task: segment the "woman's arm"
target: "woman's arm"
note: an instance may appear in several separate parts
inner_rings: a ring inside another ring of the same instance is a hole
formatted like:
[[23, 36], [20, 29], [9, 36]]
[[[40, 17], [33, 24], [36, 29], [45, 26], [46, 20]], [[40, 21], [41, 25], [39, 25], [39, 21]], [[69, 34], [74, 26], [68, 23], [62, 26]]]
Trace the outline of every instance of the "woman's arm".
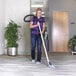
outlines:
[[43, 23], [42, 34], [45, 32], [45, 23]]
[[32, 20], [30, 23], [30, 27], [31, 29], [39, 26], [37, 23], [37, 25], [33, 25], [33, 24]]

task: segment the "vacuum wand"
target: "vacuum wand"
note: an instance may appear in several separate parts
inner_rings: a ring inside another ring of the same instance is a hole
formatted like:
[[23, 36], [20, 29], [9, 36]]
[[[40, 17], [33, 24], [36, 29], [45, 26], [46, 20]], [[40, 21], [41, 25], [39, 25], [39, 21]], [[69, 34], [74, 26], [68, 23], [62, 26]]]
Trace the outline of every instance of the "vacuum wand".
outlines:
[[41, 37], [44, 50], [46, 56], [47, 62], [49, 67], [55, 68], [55, 66], [50, 62], [47, 52], [45, 44], [44, 39], [42, 34], [40, 25], [39, 24], [39, 29]]

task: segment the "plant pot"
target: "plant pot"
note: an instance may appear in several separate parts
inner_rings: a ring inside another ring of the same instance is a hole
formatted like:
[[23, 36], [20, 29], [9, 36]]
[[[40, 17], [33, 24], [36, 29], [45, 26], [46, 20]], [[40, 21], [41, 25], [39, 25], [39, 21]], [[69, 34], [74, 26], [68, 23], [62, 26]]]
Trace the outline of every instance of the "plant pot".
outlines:
[[14, 56], [18, 55], [17, 54], [18, 49], [15, 47], [11, 47], [7, 48], [7, 55]]
[[76, 51], [76, 45], [74, 48], [74, 51]]

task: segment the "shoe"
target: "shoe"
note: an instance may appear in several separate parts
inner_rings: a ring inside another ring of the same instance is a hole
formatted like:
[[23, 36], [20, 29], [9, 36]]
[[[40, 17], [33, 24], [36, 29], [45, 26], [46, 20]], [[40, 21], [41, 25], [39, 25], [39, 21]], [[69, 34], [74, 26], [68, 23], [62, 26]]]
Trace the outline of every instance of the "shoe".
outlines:
[[41, 64], [41, 62], [37, 61], [36, 64]]
[[32, 60], [32, 63], [35, 63], [35, 60]]

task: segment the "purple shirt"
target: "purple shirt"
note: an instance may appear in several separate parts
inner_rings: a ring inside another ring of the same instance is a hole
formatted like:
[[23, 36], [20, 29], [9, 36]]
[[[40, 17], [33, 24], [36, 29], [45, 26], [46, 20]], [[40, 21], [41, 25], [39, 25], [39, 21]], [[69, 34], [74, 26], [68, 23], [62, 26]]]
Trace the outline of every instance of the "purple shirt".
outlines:
[[[32, 17], [30, 21], [31, 22], [32, 21], [33, 22], [33, 26], [37, 24], [38, 21], [40, 23], [41, 31], [43, 27], [43, 23], [45, 23], [45, 19], [42, 17], [41, 16], [38, 20], [37, 16], [36, 18], [34, 17]], [[34, 27], [36, 28], [32, 28], [31, 31], [32, 34], [40, 34], [39, 29], [39, 27]]]

